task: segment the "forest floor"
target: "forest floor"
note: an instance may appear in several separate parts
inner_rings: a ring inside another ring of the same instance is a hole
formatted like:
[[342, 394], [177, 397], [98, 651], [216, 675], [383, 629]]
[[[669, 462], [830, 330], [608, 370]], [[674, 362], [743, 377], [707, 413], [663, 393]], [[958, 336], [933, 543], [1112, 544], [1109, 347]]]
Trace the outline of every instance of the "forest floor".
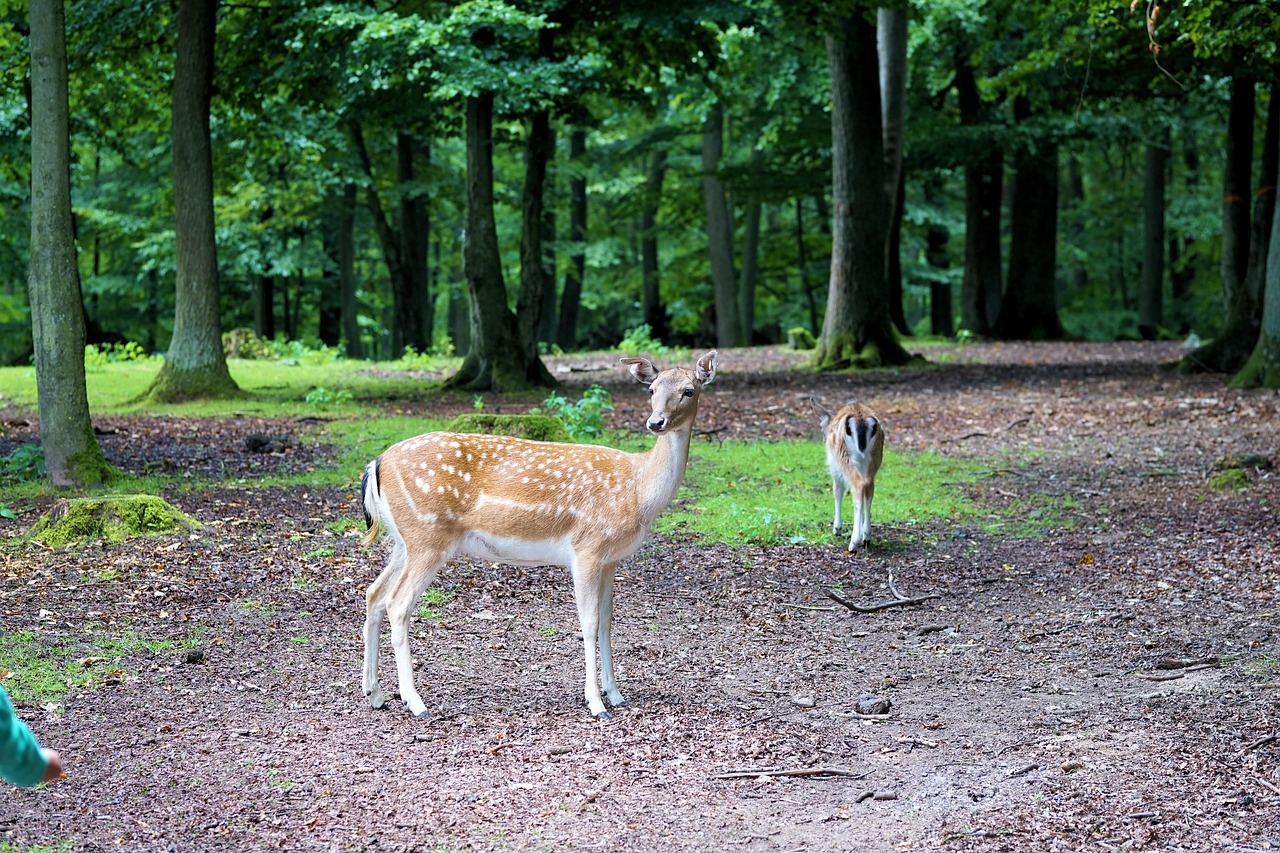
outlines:
[[[835, 403], [853, 395], [878, 409], [894, 447], [985, 460], [992, 473], [968, 489], [992, 507], [1034, 495], [1057, 502], [1061, 519], [1021, 536], [943, 522], [872, 525], [871, 547], [849, 555], [844, 541], [772, 548], [711, 545], [685, 537], [655, 536], [619, 572], [614, 646], [627, 703], [608, 722], [591, 719], [582, 701], [582, 650], [565, 572], [459, 562], [441, 574], [452, 599], [414, 629], [417, 681], [433, 716], [415, 720], [397, 700], [374, 712], [359, 692], [364, 589], [381, 567], [381, 550], [360, 547], [356, 527], [335, 534], [333, 520], [361, 515], [352, 490], [254, 487], [257, 471], [325, 464], [324, 423], [95, 417], [109, 461], [128, 470], [184, 469], [234, 478], [213, 491], [176, 490], [164, 496], [205, 524], [191, 534], [51, 551], [4, 546], [0, 632], [32, 635], [74, 660], [104, 634], [187, 641], [193, 648], [148, 651], [136, 643], [110, 672], [101, 672], [58, 702], [18, 707], [45, 744], [62, 751], [68, 778], [40, 790], [0, 788], [0, 843], [79, 850], [586, 851], [1280, 850], [1280, 478], [1280, 395], [1227, 389], [1223, 375], [1183, 377], [1160, 368], [1180, 351], [1165, 344], [982, 344], [926, 350], [929, 368], [817, 377], [800, 369], [804, 356], [779, 349], [726, 350], [699, 412], [700, 440], [816, 436], [807, 394]], [[608, 356], [552, 359], [565, 383], [610, 385], [617, 425], [640, 430], [646, 398]], [[888, 572], [905, 595], [934, 594], [925, 604], [860, 614], [833, 603], [828, 589], [865, 604], [889, 599]], [[317, 437], [267, 455], [246, 452], [245, 436], [270, 430]], [[387, 632], [383, 630], [383, 686], [395, 688]], [[35, 517], [0, 521], [0, 534], [18, 537]], [[859, 715], [865, 696], [890, 700], [885, 714]], [[10, 412], [11, 441], [34, 428]], [[893, 490], [895, 471], [885, 466], [879, 492]]]

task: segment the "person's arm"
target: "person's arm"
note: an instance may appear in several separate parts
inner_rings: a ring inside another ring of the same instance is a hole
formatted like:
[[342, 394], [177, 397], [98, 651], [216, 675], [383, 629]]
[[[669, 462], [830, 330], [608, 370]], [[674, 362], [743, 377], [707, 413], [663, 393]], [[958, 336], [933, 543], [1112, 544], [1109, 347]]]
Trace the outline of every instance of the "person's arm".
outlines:
[[34, 735], [22, 720], [17, 717], [6, 692], [0, 688], [0, 775], [11, 783], [24, 787], [30, 787], [57, 777], [61, 774], [60, 760], [56, 754], [42, 749]]

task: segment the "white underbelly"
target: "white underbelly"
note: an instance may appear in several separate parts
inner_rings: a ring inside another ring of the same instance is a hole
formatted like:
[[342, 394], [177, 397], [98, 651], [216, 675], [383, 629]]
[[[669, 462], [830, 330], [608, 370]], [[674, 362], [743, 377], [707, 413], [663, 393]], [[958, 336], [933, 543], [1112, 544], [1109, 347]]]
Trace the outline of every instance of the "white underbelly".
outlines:
[[489, 561], [532, 566], [548, 565], [567, 566], [572, 562], [573, 552], [567, 537], [545, 540], [528, 540], [494, 535], [476, 531], [464, 535], [459, 546], [458, 555]]

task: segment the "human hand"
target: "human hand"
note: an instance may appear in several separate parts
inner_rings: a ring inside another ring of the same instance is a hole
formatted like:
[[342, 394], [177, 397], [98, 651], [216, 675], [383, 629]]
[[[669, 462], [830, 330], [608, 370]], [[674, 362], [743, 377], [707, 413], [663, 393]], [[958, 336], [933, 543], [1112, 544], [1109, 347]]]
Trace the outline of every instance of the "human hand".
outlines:
[[47, 763], [46, 769], [41, 781], [47, 783], [63, 778], [63, 773], [61, 760], [59, 754], [55, 751], [45, 748], [41, 748]]

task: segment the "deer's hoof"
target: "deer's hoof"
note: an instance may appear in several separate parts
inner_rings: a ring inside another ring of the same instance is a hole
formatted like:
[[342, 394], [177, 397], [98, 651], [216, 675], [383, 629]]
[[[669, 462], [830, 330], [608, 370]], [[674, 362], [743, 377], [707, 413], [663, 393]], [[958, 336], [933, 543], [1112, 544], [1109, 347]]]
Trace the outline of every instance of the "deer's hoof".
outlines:
[[605, 721], [612, 719], [612, 715], [609, 711], [604, 710], [594, 714], [595, 719]]

